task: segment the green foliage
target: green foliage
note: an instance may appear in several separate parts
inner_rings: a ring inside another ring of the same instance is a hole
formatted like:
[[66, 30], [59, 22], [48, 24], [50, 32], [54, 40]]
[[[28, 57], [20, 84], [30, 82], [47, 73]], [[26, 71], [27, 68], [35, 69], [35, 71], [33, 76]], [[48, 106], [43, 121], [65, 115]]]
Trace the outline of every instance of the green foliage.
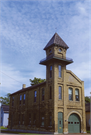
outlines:
[[90, 133], [90, 130], [87, 130], [87, 133]]
[[7, 129], [7, 127], [1, 126], [0, 129]]
[[90, 103], [90, 97], [86, 96], [85, 98], [85, 102], [88, 103]]
[[43, 79], [34, 77], [33, 81], [31, 78], [30, 81], [32, 86], [43, 82], [47, 80], [45, 79]]
[[0, 103], [5, 105], [9, 105], [10, 101], [10, 93], [9, 93], [5, 96], [7, 97], [0, 97]]

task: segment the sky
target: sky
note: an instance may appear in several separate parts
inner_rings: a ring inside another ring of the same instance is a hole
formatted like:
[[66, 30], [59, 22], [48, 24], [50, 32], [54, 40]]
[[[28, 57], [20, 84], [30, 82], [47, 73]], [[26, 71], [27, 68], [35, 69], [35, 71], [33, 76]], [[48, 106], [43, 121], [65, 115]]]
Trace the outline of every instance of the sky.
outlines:
[[39, 64], [40, 60], [46, 57], [46, 53], [43, 49], [49, 41], [56, 31], [58, 34], [65, 42], [69, 47], [67, 51], [67, 57], [72, 58], [74, 62], [66, 67], [68, 71], [70, 70], [84, 82], [84, 86], [85, 96], [90, 96], [91, 86], [91, 52], [91, 0], [21, 0], [0, 0], [0, 96], [6, 96], [7, 93], [13, 93], [21, 89], [23, 84], [26, 84], [26, 87], [30, 87], [30, 83], [29, 79], [33, 79], [35, 77], [39, 78], [46, 79], [46, 67]]

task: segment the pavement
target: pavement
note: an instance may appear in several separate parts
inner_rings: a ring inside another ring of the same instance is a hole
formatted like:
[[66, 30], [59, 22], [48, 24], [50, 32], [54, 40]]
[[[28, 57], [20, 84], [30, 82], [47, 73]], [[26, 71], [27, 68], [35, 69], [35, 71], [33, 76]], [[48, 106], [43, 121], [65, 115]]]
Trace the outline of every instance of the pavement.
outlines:
[[[71, 133], [71, 134], [66, 134], [66, 135], [91, 135], [91, 134], [87, 134], [87, 133]], [[10, 135], [18, 135], [18, 134], [13, 134], [13, 133], [0, 133], [0, 135], [7, 135], [8, 134], [8, 135], [10, 134]], [[41, 135], [52, 135], [52, 134], [41, 134]], [[57, 135], [65, 135], [65, 134], [57, 134]], [[24, 134], [19, 134], [19, 135], [24, 135]], [[53, 134], [53, 135], [55, 135]], [[32, 134], [31, 135], [32, 135]]]

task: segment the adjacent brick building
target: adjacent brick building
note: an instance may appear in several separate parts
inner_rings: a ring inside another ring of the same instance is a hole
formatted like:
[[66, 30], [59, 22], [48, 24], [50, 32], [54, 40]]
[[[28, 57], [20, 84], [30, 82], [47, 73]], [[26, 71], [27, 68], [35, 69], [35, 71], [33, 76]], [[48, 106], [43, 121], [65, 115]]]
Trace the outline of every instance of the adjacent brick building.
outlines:
[[[10, 103], [9, 124], [9, 128], [16, 129], [20, 129], [34, 131], [32, 130], [37, 131], [52, 132], [56, 134], [59, 133], [86, 133], [85, 110], [84, 87], [84, 82], [79, 79], [72, 71], [68, 70], [66, 70], [66, 65], [73, 63], [73, 60], [66, 57], [66, 52], [69, 47], [66, 44], [56, 32], [54, 35], [45, 47], [44, 49], [46, 52], [46, 58], [40, 61], [40, 65], [41, 64], [46, 66], [46, 82], [40, 83], [40, 84], [28, 87], [27, 88], [25, 87], [18, 91], [10, 95]], [[74, 50], [75, 52], [75, 48], [74, 46]]]

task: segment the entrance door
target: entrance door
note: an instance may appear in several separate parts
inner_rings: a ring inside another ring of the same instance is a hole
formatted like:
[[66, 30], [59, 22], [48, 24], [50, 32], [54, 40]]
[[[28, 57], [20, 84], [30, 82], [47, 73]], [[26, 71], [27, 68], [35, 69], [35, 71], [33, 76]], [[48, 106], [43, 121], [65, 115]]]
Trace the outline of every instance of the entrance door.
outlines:
[[80, 133], [80, 119], [78, 115], [74, 113], [70, 115], [68, 121], [68, 133]]
[[62, 112], [58, 112], [58, 133], [63, 133], [63, 113]]

